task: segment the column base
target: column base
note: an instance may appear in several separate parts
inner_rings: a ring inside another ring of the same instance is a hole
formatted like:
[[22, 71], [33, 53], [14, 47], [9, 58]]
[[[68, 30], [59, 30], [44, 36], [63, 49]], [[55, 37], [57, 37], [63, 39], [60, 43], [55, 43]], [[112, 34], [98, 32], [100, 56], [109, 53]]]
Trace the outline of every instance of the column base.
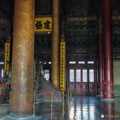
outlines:
[[102, 98], [103, 98], [103, 95], [98, 95], [95, 97]]
[[115, 99], [102, 99], [103, 102], [112, 103], [116, 102], [115, 101]]
[[18, 117], [20, 116], [17, 117], [16, 115], [16, 117], [9, 115], [2, 119], [3, 120], [38, 120], [40, 117], [32, 115], [30, 116]]

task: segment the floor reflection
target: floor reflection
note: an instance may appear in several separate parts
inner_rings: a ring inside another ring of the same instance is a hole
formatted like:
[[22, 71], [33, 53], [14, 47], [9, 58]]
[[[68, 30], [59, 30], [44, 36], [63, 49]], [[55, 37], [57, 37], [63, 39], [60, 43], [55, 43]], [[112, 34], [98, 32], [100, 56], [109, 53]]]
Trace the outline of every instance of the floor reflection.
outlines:
[[96, 104], [95, 106], [96, 100], [96, 98], [94, 97], [77, 96], [75, 97], [74, 97], [70, 104], [68, 108], [69, 108], [69, 118], [66, 117], [65, 120], [69, 119], [72, 120], [95, 120], [93, 119], [98, 120], [96, 117], [96, 114], [98, 114], [96, 110], [95, 111], [96, 107], [95, 108]]
[[104, 118], [106, 120], [115, 120], [116, 119], [116, 115], [114, 113], [114, 107], [115, 103], [102, 103], [101, 108], [101, 113], [102, 111], [101, 116], [101, 118]]
[[49, 102], [45, 102], [37, 104], [36, 107], [36, 115], [40, 115], [41, 117], [42, 118], [38, 120], [120, 120], [120, 97], [116, 98], [116, 101], [118, 102], [112, 103], [106, 103], [102, 101], [102, 100], [92, 96], [75, 96], [71, 98], [73, 99], [66, 98], [65, 103], [53, 102], [54, 103]]

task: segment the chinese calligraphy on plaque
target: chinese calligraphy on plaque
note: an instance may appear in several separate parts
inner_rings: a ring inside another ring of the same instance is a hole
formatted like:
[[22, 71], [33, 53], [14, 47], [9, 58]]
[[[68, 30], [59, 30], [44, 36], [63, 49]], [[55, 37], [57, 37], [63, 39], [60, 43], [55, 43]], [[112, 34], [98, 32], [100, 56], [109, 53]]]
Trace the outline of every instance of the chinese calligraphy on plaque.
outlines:
[[66, 55], [65, 51], [66, 47], [66, 42], [61, 42], [60, 45], [60, 90], [65, 90], [65, 86], [66, 74], [65, 73], [66, 69], [64, 68], [66, 68], [65, 63], [66, 59]]
[[10, 43], [5, 43], [5, 55], [4, 64], [4, 68], [5, 76], [8, 76], [9, 71], [10, 57]]
[[52, 30], [52, 18], [51, 17], [47, 17], [45, 18], [35, 18], [35, 32], [51, 32]]

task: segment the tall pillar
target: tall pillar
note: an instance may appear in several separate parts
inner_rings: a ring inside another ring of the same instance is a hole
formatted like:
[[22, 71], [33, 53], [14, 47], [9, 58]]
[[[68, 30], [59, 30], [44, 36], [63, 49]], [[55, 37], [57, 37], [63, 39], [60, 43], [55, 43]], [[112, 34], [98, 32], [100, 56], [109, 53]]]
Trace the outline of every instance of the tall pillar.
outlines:
[[33, 0], [15, 0], [14, 20], [14, 28], [13, 43], [13, 47], [12, 66], [12, 76], [11, 87], [10, 104], [10, 108], [11, 116], [16, 118], [17, 120], [19, 115], [20, 119], [23, 117], [25, 119], [26, 116], [30, 120], [34, 118], [30, 118], [27, 116], [31, 116], [33, 113], [33, 86], [34, 68], [34, 17], [35, 13], [34, 12], [35, 1]]
[[59, 18], [60, 12], [59, 14], [60, 10], [59, 9], [60, 5], [60, 1], [58, 0], [52, 0], [52, 1], [53, 17], [52, 15], [53, 19], [53, 23], [52, 36], [52, 76], [51, 74], [52, 83], [55, 87], [59, 88], [59, 48], [60, 34], [60, 27]]
[[103, 44], [102, 40], [102, 36], [99, 37], [98, 48], [98, 96], [102, 97], [103, 95], [103, 47], [102, 42]]
[[102, 59], [103, 57], [102, 66], [102, 73], [103, 85], [103, 96], [104, 94], [104, 78], [105, 80], [104, 75], [104, 56], [105, 58], [104, 53], [104, 40], [102, 35], [102, 47], [103, 45], [102, 50]]
[[112, 15], [111, 8], [112, 10], [111, 4], [112, 6], [111, 1], [112, 0], [103, 0], [103, 31], [104, 47], [104, 100], [114, 100], [114, 88], [113, 73], [113, 57], [112, 42]]

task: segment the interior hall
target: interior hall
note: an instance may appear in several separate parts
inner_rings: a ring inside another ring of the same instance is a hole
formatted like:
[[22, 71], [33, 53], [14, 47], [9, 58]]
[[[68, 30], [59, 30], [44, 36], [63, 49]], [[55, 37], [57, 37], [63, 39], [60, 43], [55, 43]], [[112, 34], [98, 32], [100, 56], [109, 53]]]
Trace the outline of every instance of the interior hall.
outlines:
[[0, 0], [0, 120], [120, 120], [120, 0]]

